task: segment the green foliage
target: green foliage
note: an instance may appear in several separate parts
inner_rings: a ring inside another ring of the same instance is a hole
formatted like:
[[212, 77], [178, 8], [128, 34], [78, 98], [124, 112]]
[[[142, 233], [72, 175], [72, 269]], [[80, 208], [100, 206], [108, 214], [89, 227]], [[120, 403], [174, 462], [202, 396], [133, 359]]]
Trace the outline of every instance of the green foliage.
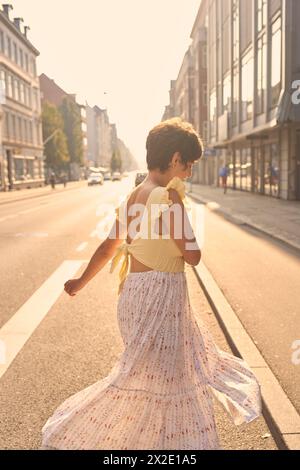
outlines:
[[69, 97], [65, 97], [59, 109], [61, 113], [63, 119], [64, 127], [64, 131], [66, 135], [67, 139], [68, 149], [70, 157], [70, 161], [73, 163], [83, 164], [83, 136], [81, 126], [81, 118], [80, 109], [76, 102]]
[[46, 143], [44, 151], [46, 158], [46, 165], [56, 171], [66, 168], [66, 166], [69, 161], [69, 155], [66, 136], [63, 131], [64, 125], [61, 115], [55, 106], [45, 101], [42, 108], [42, 119], [43, 139], [44, 141], [55, 132], [52, 138]]
[[113, 152], [110, 164], [111, 170], [111, 172], [120, 171], [121, 173], [122, 169], [122, 161], [118, 149], [115, 149]]

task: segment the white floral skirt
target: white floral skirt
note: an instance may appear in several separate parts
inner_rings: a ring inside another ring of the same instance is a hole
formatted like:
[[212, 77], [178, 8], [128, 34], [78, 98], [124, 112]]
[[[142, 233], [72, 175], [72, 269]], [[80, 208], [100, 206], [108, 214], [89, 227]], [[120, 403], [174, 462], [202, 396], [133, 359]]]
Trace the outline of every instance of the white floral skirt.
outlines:
[[249, 366], [245, 361], [218, 348], [204, 323], [196, 322], [190, 303], [185, 272], [176, 273], [148, 271], [143, 273], [129, 273], [119, 297], [117, 311], [119, 326], [125, 348], [120, 358], [111, 371], [109, 375], [66, 399], [55, 411], [42, 428], [42, 449], [66, 449], [193, 450], [221, 450], [214, 417], [213, 395], [220, 401], [236, 425], [251, 421], [261, 415], [261, 399], [260, 386]]

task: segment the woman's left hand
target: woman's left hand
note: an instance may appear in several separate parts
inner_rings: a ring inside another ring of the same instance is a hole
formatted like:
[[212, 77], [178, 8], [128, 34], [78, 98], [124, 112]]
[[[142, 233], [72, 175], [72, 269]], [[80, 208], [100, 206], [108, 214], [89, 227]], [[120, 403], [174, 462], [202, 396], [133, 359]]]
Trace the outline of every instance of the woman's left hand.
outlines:
[[80, 279], [70, 279], [72, 280], [68, 280], [64, 285], [64, 289], [70, 296], [74, 296], [79, 290], [83, 288], [83, 285]]

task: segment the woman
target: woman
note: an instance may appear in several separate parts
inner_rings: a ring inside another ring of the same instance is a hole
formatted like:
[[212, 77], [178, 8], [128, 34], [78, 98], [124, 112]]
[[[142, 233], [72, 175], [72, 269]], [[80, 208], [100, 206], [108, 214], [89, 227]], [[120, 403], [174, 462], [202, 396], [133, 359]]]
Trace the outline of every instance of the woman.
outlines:
[[[200, 262], [201, 253], [187, 216], [184, 179], [190, 177], [193, 163], [203, 155], [202, 142], [191, 125], [175, 118], [161, 123], [151, 130], [147, 139], [147, 164], [149, 172], [147, 178], [128, 195], [125, 202], [116, 210], [117, 216], [111, 233], [97, 250], [80, 278], [69, 280], [65, 285], [66, 292], [73, 297], [112, 258], [110, 269], [111, 273], [122, 258], [117, 312], [118, 321], [125, 348], [119, 360], [108, 376], [71, 396], [60, 405], [44, 425], [42, 449], [194, 449], [220, 449], [214, 417], [213, 395], [219, 400], [237, 425], [257, 418], [261, 413], [261, 397], [259, 384], [245, 361], [218, 349], [205, 325], [196, 323], [190, 303], [184, 263], [194, 266]], [[135, 218], [140, 209], [140, 218]]]

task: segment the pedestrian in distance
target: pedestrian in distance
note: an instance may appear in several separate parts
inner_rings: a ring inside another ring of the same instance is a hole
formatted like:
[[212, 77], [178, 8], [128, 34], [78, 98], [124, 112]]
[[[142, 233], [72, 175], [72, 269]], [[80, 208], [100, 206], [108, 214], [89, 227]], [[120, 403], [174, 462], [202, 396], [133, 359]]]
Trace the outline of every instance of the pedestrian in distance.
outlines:
[[[132, 450], [156, 449], [161, 450], [221, 450], [214, 414], [213, 397], [218, 399], [236, 425], [247, 423], [261, 416], [262, 408], [260, 386], [249, 365], [242, 359], [219, 349], [204, 322], [197, 320], [190, 304], [185, 265], [195, 266], [200, 262], [201, 252], [188, 216], [189, 204], [185, 195], [185, 180], [192, 175], [192, 166], [203, 156], [203, 144], [192, 125], [177, 117], [160, 123], [149, 132], [146, 144], [148, 173], [143, 182], [131, 190], [121, 205], [116, 208], [116, 215], [110, 234], [98, 247], [80, 278], [70, 279], [64, 285], [65, 292], [73, 298], [110, 260], [110, 273], [122, 261], [119, 276], [117, 318], [125, 350], [108, 375], [65, 399], [53, 412], [42, 428], [41, 450], [93, 450], [97, 449]], [[142, 210], [137, 225], [135, 209], [142, 206]]]
[[55, 173], [53, 172], [52, 171], [50, 178], [50, 182], [52, 189], [55, 189], [55, 185], [56, 181]]
[[222, 186], [224, 190], [224, 194], [226, 194], [227, 190], [227, 181], [230, 170], [229, 169], [229, 165], [227, 164], [221, 168], [219, 172], [219, 176], [221, 177], [222, 185]]
[[61, 180], [64, 186], [65, 188], [67, 184], [67, 178], [65, 174], [63, 174]]

